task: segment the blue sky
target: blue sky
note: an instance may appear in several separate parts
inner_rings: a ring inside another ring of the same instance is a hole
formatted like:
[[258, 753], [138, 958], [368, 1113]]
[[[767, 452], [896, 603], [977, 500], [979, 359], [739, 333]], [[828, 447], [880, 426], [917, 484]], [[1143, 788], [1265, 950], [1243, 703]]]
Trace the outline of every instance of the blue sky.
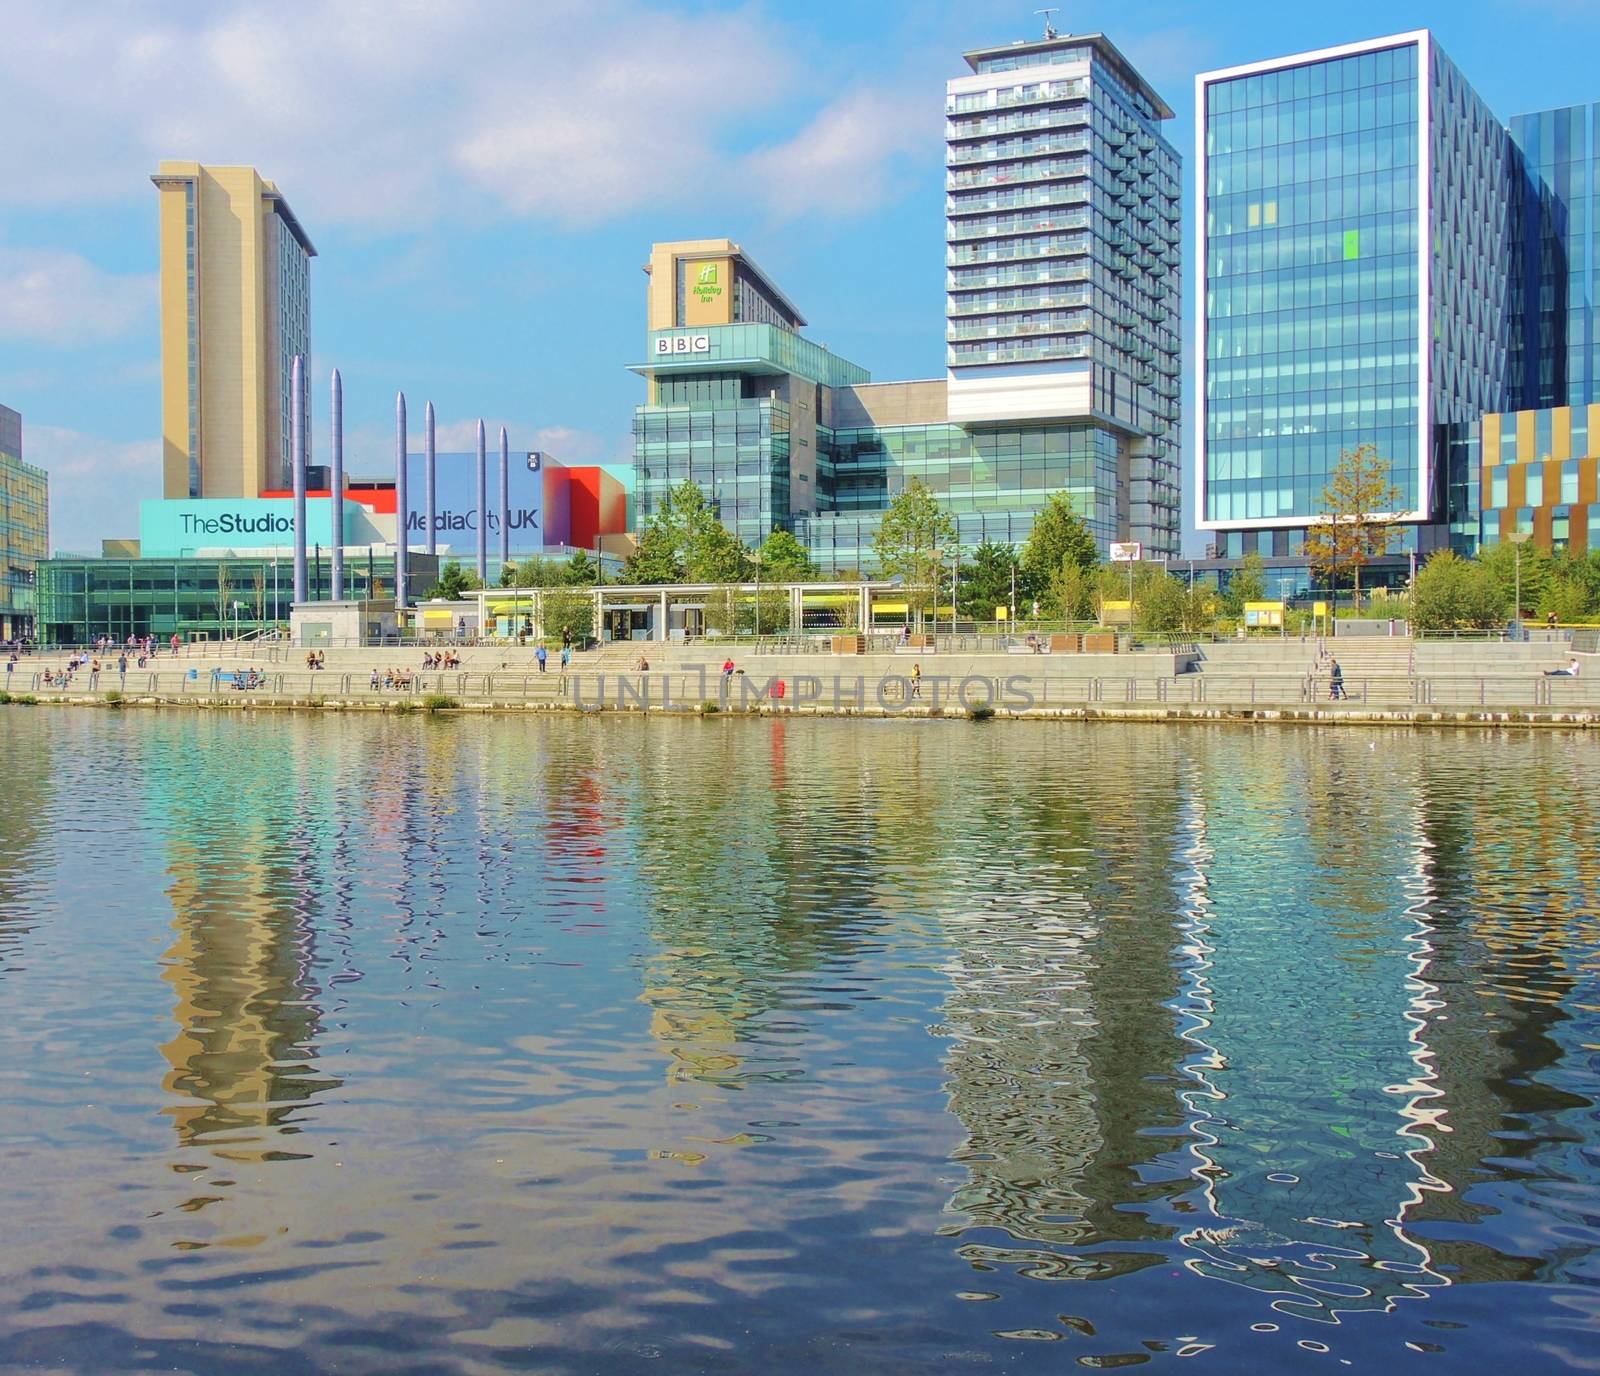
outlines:
[[[643, 355], [644, 261], [653, 240], [728, 234], [781, 282], [812, 322], [811, 334], [883, 378], [938, 376], [943, 367], [942, 83], [962, 70], [961, 51], [1037, 33], [1033, 0], [799, 5], [590, 0], [459, 0], [422, 4], [313, 0], [297, 5], [3, 0], [0, 75], [7, 113], [0, 145], [0, 401], [24, 412], [28, 457], [52, 471], [52, 546], [95, 551], [102, 536], [133, 533], [137, 499], [159, 494], [156, 192], [147, 179], [162, 156], [256, 165], [279, 184], [320, 250], [312, 271], [316, 447], [326, 453], [327, 371], [343, 369], [350, 469], [379, 474], [391, 465], [393, 391], [405, 388], [415, 416], [434, 399], [446, 448], [466, 448], [476, 418], [510, 426], [513, 448], [543, 448], [571, 462], [626, 462], [640, 381], [624, 369]], [[1478, 0], [1301, 7], [1267, 0], [1101, 0], [1064, 6], [1062, 29], [1108, 32], [1178, 111], [1168, 133], [1181, 152], [1192, 150], [1193, 76], [1197, 71], [1411, 28], [1429, 27], [1499, 115], [1600, 100], [1600, 0]], [[1191, 320], [1194, 274], [1185, 270]]]

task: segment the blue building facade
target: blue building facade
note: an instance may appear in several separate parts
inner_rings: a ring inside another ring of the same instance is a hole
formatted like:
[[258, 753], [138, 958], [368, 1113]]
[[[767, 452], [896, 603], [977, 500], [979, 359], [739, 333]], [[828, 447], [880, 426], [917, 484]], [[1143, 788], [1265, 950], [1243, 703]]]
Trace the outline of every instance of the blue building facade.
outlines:
[[1200, 241], [1206, 282], [1196, 330], [1200, 380], [1195, 433], [1197, 524], [1215, 535], [1219, 555], [1295, 556], [1342, 452], [1370, 442], [1389, 461], [1405, 524], [1395, 552], [1471, 551], [1479, 537], [1477, 423], [1482, 414], [1522, 404], [1528, 355], [1524, 285], [1526, 261], [1544, 246], [1536, 191], [1512, 138], [1428, 32], [1419, 31], [1202, 75], [1197, 79]]
[[1596, 335], [1595, 303], [1600, 227], [1596, 222], [1597, 193], [1600, 189], [1600, 105], [1592, 104], [1515, 116], [1509, 130], [1533, 180], [1528, 217], [1544, 231], [1529, 234], [1522, 266], [1526, 332], [1530, 344], [1522, 408], [1583, 406], [1600, 400], [1600, 339]]

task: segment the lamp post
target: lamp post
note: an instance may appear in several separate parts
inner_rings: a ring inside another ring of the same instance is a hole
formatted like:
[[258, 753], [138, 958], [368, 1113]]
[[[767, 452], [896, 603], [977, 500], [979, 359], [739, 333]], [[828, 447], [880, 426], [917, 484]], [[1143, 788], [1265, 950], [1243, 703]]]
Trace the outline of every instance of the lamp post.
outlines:
[[239, 638], [239, 613], [245, 604], [240, 601], [236, 600], [232, 602], [232, 607], [234, 618], [234, 639], [236, 643]]
[[960, 552], [958, 546], [951, 551], [952, 565], [952, 604], [951, 633], [955, 634], [957, 629], [958, 615], [958, 600], [959, 566]]
[[1520, 531], [1509, 534], [1507, 538], [1515, 545], [1515, 601], [1514, 622], [1519, 631], [1522, 623], [1520, 592], [1520, 552], [1522, 545], [1532, 538], [1532, 532]]
[[932, 628], [929, 634], [936, 639], [937, 631], [937, 602], [938, 598], [937, 587], [940, 572], [942, 568], [943, 551], [935, 547], [931, 552], [930, 571]]

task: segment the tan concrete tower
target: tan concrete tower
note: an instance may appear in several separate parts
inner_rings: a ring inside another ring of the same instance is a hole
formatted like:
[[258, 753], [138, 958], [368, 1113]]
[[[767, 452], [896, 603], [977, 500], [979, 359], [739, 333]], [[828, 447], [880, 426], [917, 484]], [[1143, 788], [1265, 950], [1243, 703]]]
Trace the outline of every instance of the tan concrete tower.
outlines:
[[288, 486], [292, 360], [297, 353], [309, 357], [309, 264], [316, 251], [279, 190], [250, 167], [209, 166], [193, 162], [163, 161], [152, 179], [160, 193], [163, 485], [164, 497], [247, 497]]

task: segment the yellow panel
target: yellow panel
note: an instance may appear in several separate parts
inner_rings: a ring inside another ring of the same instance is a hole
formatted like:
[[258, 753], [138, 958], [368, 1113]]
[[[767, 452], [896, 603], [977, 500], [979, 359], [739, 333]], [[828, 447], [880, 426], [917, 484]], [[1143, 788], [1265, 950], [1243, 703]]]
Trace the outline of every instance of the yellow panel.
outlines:
[[733, 263], [729, 257], [703, 259], [687, 259], [683, 261], [684, 299], [683, 304], [685, 324], [689, 326], [706, 326], [732, 323], [734, 298], [733, 281]]
[[1557, 461], [1562, 461], [1571, 458], [1571, 407], [1557, 407], [1552, 409], [1552, 448], [1550, 459]]
[[1516, 412], [1516, 463], [1521, 464], [1535, 460], [1536, 418], [1533, 411]]
[[1482, 416], [1480, 443], [1480, 458], [1485, 469], [1497, 460], [1502, 432], [1501, 416], [1497, 413], [1489, 413]]

